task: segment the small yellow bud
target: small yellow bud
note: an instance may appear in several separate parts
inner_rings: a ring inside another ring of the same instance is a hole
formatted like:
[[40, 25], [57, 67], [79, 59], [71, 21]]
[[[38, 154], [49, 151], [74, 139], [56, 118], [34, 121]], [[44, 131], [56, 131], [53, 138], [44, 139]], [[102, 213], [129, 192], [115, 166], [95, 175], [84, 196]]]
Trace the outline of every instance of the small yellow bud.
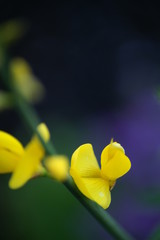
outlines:
[[47, 158], [46, 157], [45, 164], [45, 165], [48, 170], [53, 178], [59, 181], [65, 181], [67, 179], [69, 166], [69, 162], [67, 157], [62, 155], [54, 155], [56, 156], [51, 156]]
[[[41, 136], [42, 138], [43, 136], [44, 141], [47, 142], [49, 141], [50, 137], [50, 133], [48, 129], [48, 128], [45, 123], [42, 123], [38, 125], [37, 130]], [[36, 137], [37, 138], [36, 134], [34, 137]], [[38, 141], [40, 141], [39, 138], [38, 139]]]

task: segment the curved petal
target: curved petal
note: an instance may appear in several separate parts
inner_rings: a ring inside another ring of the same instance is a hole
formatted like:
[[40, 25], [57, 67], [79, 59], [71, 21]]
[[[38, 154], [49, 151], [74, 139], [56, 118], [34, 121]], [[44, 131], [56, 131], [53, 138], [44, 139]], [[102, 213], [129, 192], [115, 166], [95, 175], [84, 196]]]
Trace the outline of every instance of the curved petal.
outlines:
[[4, 149], [0, 149], [0, 173], [9, 173], [14, 171], [17, 165], [21, 159], [18, 155], [12, 153]]
[[79, 176], [84, 177], [90, 177], [88, 178], [95, 177], [99, 177], [100, 175], [100, 169], [96, 158], [91, 144], [83, 144], [85, 145], [81, 145], [73, 154], [71, 160], [71, 166], [70, 173], [72, 177], [72, 171], [77, 172]]
[[9, 187], [13, 189], [16, 189], [23, 186], [30, 178], [32, 178], [38, 168], [39, 164], [41, 159], [37, 158], [36, 154], [32, 152], [26, 151], [22, 159], [17, 166], [14, 171], [9, 182]]
[[[108, 179], [113, 181], [127, 173], [131, 167], [131, 163], [128, 157], [121, 151], [117, 150], [115, 154], [113, 156], [106, 164], [105, 166], [103, 163], [102, 174], [103, 176]], [[103, 159], [102, 160], [103, 162]]]
[[24, 151], [24, 149], [21, 143], [15, 138], [11, 135], [5, 132], [1, 131], [0, 132], [0, 149], [3, 149], [16, 155], [21, 156], [23, 155]]
[[77, 173], [73, 171], [72, 174], [72, 176], [78, 188], [85, 196], [98, 204], [105, 209], [109, 207], [111, 200], [111, 195], [109, 189], [109, 183], [105, 180], [101, 178], [84, 178], [80, 177]]
[[102, 207], [105, 209], [108, 208], [111, 202], [111, 195], [109, 190], [109, 186], [108, 182], [100, 178], [87, 178], [89, 179], [84, 179], [82, 180], [86, 187], [91, 198], [91, 200], [95, 201], [97, 203]]
[[[35, 152], [38, 158], [42, 158], [44, 156], [44, 152], [45, 152], [44, 148], [40, 140], [36, 134], [34, 134], [31, 140], [28, 145], [27, 145], [25, 149], [31, 149], [28, 151]], [[48, 142], [50, 138], [50, 133], [46, 125], [47, 124], [42, 123], [38, 125], [37, 130], [45, 142]]]
[[0, 173], [8, 173], [14, 171], [14, 170], [24, 153], [24, 149], [20, 142], [15, 138], [6, 132], [0, 131]]
[[106, 165], [108, 161], [112, 158], [117, 151], [120, 151], [125, 154], [125, 152], [123, 148], [119, 143], [115, 142], [112, 142], [104, 148], [101, 155], [101, 168], [103, 169]]

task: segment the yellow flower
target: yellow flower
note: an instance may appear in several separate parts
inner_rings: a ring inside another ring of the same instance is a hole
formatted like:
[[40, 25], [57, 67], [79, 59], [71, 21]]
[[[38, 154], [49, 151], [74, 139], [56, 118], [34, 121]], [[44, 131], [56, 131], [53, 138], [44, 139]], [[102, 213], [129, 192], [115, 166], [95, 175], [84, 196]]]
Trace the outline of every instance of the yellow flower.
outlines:
[[45, 164], [46, 168], [47, 168], [53, 178], [59, 181], [65, 181], [67, 179], [68, 175], [69, 166], [69, 162], [67, 157], [62, 155], [54, 155], [56, 156], [51, 156], [47, 158], [46, 157]]
[[124, 150], [120, 144], [116, 142], [112, 142], [103, 149], [101, 156], [101, 169], [100, 169], [91, 144], [86, 144], [82, 145], [74, 152], [72, 156], [71, 163], [70, 174], [74, 180], [75, 183], [81, 192], [87, 197], [98, 204], [105, 209], [109, 207], [111, 200], [111, 195], [110, 191], [113, 186], [118, 178], [122, 176], [129, 171], [130, 167], [131, 167], [131, 163], [129, 159], [125, 154]]
[[10, 63], [10, 68], [11, 74], [13, 78], [13, 82], [15, 86], [19, 91], [22, 95], [27, 101], [32, 103], [40, 101], [43, 98], [44, 94], [45, 91], [43, 86], [33, 73], [31, 68], [30, 66], [25, 59], [21, 58], [14, 58]]
[[[40, 168], [40, 163], [43, 158], [45, 154], [45, 151], [40, 141], [36, 135], [35, 134], [25, 148], [22, 145], [18, 140], [6, 132], [0, 131], [0, 173], [8, 173], [12, 172], [12, 174], [11, 178], [9, 182], [9, 187], [13, 189], [19, 188], [20, 187], [24, 185], [29, 179], [33, 177]], [[43, 123], [41, 123], [37, 128], [37, 129], [39, 133], [45, 141], [49, 141], [50, 135], [47, 126]]]
[[[44, 87], [43, 86], [36, 76], [34, 75], [30, 66], [23, 58], [14, 58], [10, 63], [10, 70], [12, 78], [13, 84], [15, 87], [17, 89], [27, 102], [32, 103], [36, 103], [40, 101], [44, 97], [45, 91]], [[0, 91], [0, 111], [1, 111], [12, 108], [14, 105], [14, 99], [12, 93], [4, 91]], [[0, 67], [1, 65], [1, 48], [0, 50]]]

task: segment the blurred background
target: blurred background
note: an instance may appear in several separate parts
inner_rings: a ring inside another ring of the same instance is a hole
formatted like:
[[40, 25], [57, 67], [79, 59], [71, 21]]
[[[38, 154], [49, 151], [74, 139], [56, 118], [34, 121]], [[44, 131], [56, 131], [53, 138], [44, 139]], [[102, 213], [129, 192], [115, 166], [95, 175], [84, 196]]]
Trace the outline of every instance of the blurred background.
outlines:
[[[15, 57], [23, 57], [29, 62], [35, 75], [40, 79], [46, 90], [45, 99], [35, 106], [42, 120], [46, 122], [50, 129], [52, 136], [52, 140], [58, 152], [71, 156], [75, 149], [80, 145], [88, 142], [92, 143], [98, 160], [103, 149], [110, 141], [112, 137], [123, 146], [132, 163], [131, 171], [117, 182], [116, 186], [112, 191], [112, 203], [107, 211], [127, 230], [137, 239], [160, 239], [160, 103], [160, 25], [159, 8], [155, 1], [97, 1], [57, 1], [49, 2], [7, 1], [1, 0], [0, 17], [1, 24], [9, 20], [18, 19], [27, 23], [27, 30], [25, 36], [10, 48], [10, 56]], [[112, 239], [93, 218], [68, 191], [63, 185], [46, 179], [38, 179], [28, 182], [22, 189], [14, 191], [8, 188], [9, 175], [0, 175], [0, 239], [34, 240], [51, 239], [74, 239], [79, 240], [84, 239]], [[25, 145], [31, 137], [16, 113], [12, 110], [0, 112], [0, 128], [14, 135]], [[5, 87], [0, 83], [1, 89]]]

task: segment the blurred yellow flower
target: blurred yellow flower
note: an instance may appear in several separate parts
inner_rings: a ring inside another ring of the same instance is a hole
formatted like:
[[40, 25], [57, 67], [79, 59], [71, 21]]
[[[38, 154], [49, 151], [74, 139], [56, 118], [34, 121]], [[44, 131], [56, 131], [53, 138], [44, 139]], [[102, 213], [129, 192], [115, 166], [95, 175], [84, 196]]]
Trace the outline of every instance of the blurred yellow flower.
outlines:
[[65, 181], [67, 179], [68, 175], [69, 166], [69, 162], [67, 157], [62, 155], [54, 155], [56, 156], [51, 156], [47, 158], [46, 157], [45, 164], [46, 168], [47, 168], [53, 178], [59, 181]]
[[[45, 91], [44, 87], [43, 86], [33, 73], [31, 68], [29, 64], [22, 58], [14, 58], [10, 63], [10, 70], [13, 84], [27, 102], [31, 103], [35, 103], [40, 101], [44, 97]], [[1, 90], [0, 93], [0, 111], [1, 111], [12, 108], [14, 105], [14, 99], [11, 93]], [[0, 61], [1, 63], [1, 58]]]
[[24, 35], [28, 28], [25, 22], [17, 20], [10, 20], [0, 24], [0, 44], [4, 46], [8, 46], [13, 43], [19, 39]]
[[[22, 186], [31, 178], [41, 169], [40, 164], [40, 163], [43, 158], [45, 154], [45, 151], [37, 135], [34, 135], [30, 141], [25, 148], [22, 145], [18, 140], [6, 132], [0, 131], [0, 173], [8, 173], [12, 172], [12, 174], [11, 178], [9, 182], [9, 187], [13, 189], [16, 189]], [[37, 129], [42, 138], [47, 142], [49, 140], [50, 136], [49, 131], [47, 127], [44, 123], [40, 123], [42, 124], [38, 125]]]
[[101, 169], [100, 169], [91, 144], [86, 144], [82, 145], [74, 152], [72, 156], [71, 163], [70, 174], [74, 180], [75, 183], [81, 192], [87, 197], [98, 204], [105, 209], [109, 207], [111, 200], [111, 196], [110, 189], [114, 186], [117, 179], [127, 173], [131, 167], [131, 163], [129, 159], [125, 154], [124, 150], [120, 144], [116, 142], [112, 142], [103, 149], [101, 156]]
[[45, 92], [45, 90], [43, 86], [33, 73], [31, 68], [27, 61], [22, 58], [14, 58], [10, 63], [10, 70], [13, 80], [13, 82], [15, 86], [19, 91], [22, 95], [27, 101], [32, 103], [40, 101], [43, 97]]

